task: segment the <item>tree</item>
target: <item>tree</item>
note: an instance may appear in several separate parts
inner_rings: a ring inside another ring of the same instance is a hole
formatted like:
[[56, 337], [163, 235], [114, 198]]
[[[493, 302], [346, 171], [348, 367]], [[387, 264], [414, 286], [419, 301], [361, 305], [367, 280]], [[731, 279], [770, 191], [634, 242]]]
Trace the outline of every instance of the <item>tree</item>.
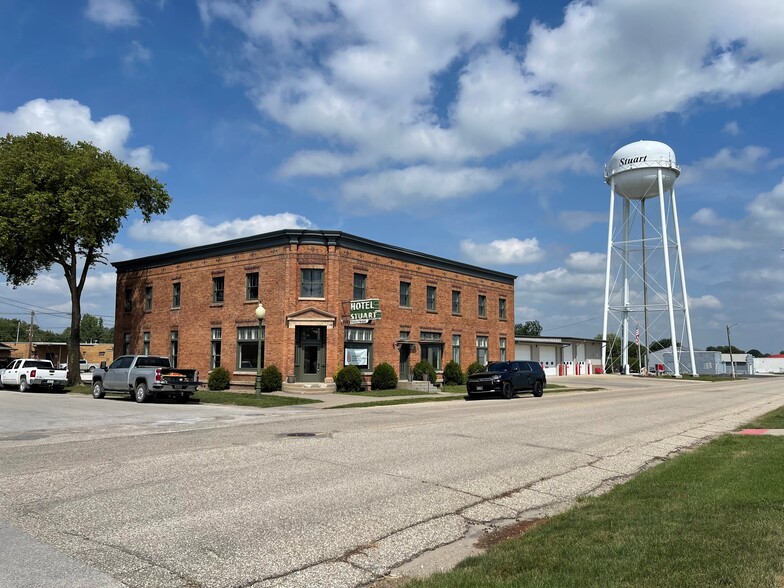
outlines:
[[[113, 342], [114, 336], [114, 329], [105, 327], [104, 328], [103, 319], [86, 313], [82, 318], [80, 324], [81, 333], [80, 340], [86, 342], [109, 343]], [[64, 330], [63, 333], [67, 341], [70, 338], [70, 327]]]
[[34, 282], [38, 273], [50, 270], [54, 264], [62, 268], [71, 295], [71, 319], [68, 360], [70, 384], [79, 383], [79, 347], [81, 336], [81, 296], [89, 269], [98, 263], [105, 263], [104, 249], [112, 243], [122, 224], [131, 210], [138, 209], [147, 223], [153, 214], [161, 214], [168, 209], [171, 200], [163, 184], [86, 142], [71, 143], [64, 138], [35, 133], [22, 136], [8, 135], [0, 140], [0, 271], [5, 274], [8, 283], [15, 287]]
[[756, 358], [761, 358], [766, 356], [760, 351], [761, 350], [756, 349], [750, 349], [747, 353], [752, 356]]
[[515, 324], [515, 336], [538, 336], [542, 334], [543, 329], [541, 325], [537, 319], [532, 321], [526, 321], [525, 323], [521, 323]]

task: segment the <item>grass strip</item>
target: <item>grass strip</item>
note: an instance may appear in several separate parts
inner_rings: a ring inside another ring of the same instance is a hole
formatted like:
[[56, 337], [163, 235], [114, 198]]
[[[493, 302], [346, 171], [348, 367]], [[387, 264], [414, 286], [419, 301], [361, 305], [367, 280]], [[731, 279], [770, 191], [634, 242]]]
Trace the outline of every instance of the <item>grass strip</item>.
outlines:
[[[576, 507], [514, 539], [499, 544], [485, 554], [467, 559], [451, 571], [405, 584], [408, 588], [505, 587], [546, 587], [703, 588], [707, 587], [776, 588], [784, 586], [784, 456], [784, 438], [771, 436], [743, 436], [730, 434], [646, 471], [602, 496], [581, 499]], [[751, 426], [769, 428], [784, 421], [784, 408], [755, 421]]]

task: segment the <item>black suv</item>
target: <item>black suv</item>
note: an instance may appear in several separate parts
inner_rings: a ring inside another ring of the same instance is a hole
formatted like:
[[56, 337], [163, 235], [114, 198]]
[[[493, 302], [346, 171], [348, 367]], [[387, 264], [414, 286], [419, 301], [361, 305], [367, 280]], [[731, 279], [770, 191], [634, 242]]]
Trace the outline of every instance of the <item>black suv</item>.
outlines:
[[508, 399], [513, 398], [518, 391], [529, 390], [537, 397], [542, 397], [546, 383], [546, 377], [543, 369], [539, 363], [531, 361], [510, 361], [506, 362], [495, 362], [487, 365], [485, 371], [468, 376], [467, 385], [468, 397], [483, 393], [500, 393], [503, 397]]

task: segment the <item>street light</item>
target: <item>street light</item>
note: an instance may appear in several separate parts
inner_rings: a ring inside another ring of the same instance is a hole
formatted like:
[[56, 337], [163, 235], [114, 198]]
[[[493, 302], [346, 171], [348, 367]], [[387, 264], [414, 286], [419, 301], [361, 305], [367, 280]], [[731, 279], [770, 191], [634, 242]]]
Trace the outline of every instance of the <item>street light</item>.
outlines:
[[261, 347], [262, 341], [261, 337], [262, 329], [262, 322], [266, 314], [266, 310], [260, 301], [255, 311], [255, 315], [258, 321], [259, 327], [258, 326], [257, 345], [257, 369], [255, 383], [255, 394], [257, 398], [260, 398], [261, 392], [262, 366], [262, 358]]
[[735, 379], [735, 370], [732, 351], [732, 347], [730, 339], [730, 330], [732, 327], [740, 325], [740, 323], [735, 323], [731, 325], [727, 325], [726, 329], [727, 329], [728, 346], [729, 348], [731, 367], [731, 375], [732, 379]]

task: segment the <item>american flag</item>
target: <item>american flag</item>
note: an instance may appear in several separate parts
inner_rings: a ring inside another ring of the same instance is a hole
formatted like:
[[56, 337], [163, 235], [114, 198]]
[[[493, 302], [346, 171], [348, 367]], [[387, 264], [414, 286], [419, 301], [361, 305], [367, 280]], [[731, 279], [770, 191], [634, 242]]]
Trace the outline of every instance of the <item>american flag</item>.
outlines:
[[635, 333], [635, 340], [637, 345], [639, 345], [639, 326], [637, 326]]

